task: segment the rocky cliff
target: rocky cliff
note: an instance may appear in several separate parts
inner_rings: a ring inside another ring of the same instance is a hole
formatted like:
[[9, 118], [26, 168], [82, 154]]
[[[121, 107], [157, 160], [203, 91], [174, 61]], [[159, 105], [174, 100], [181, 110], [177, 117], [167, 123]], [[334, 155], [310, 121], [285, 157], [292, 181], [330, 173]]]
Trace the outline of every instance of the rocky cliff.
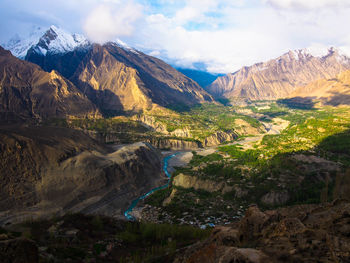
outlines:
[[231, 98], [238, 97], [256, 100], [264, 99], [267, 100], [272, 100], [289, 96], [297, 87], [304, 86], [313, 81], [324, 78], [328, 79], [334, 77], [341, 72], [350, 69], [350, 59], [335, 49], [331, 48], [321, 56], [316, 55], [304, 50], [291, 51], [275, 59], [262, 63], [258, 63], [249, 67], [244, 67], [236, 72], [222, 77], [218, 77], [207, 89], [210, 93], [216, 97], [220, 97]]
[[127, 207], [134, 198], [163, 183], [161, 167], [161, 156], [150, 144], [140, 143], [124, 146], [116, 151], [112, 151], [81, 132], [62, 128], [28, 127], [5, 127], [0, 130], [0, 147], [1, 163], [0, 168], [1, 192], [0, 213], [1, 223], [38, 217], [47, 216], [51, 214], [62, 214], [68, 212], [98, 213], [113, 216], [122, 216], [123, 209]]
[[211, 146], [215, 146], [225, 142], [230, 142], [235, 140], [238, 136], [235, 132], [228, 132], [218, 131], [213, 134], [209, 136], [204, 140], [203, 144], [207, 147]]
[[350, 203], [345, 200], [337, 200], [331, 204], [319, 205], [309, 205], [289, 207], [271, 211], [262, 212], [256, 206], [252, 206], [246, 211], [245, 215], [240, 221], [229, 226], [222, 226], [214, 228], [211, 237], [206, 240], [188, 248], [184, 253], [179, 254], [174, 262], [190, 263], [223, 262], [262, 263], [265, 262], [346, 262], [350, 261], [350, 240], [349, 236], [350, 232]]
[[182, 139], [159, 137], [160, 138], [155, 137], [151, 137], [145, 140], [155, 147], [161, 149], [182, 150], [191, 150], [201, 148], [203, 147], [201, 142], [197, 141], [183, 140]]
[[37, 65], [17, 59], [9, 52], [0, 47], [0, 118], [4, 121], [8, 121], [11, 119], [37, 119], [56, 118], [79, 117], [94, 117], [99, 116], [97, 108], [90, 102], [88, 98], [84, 95], [69, 81], [53, 70], [49, 73], [44, 71]]

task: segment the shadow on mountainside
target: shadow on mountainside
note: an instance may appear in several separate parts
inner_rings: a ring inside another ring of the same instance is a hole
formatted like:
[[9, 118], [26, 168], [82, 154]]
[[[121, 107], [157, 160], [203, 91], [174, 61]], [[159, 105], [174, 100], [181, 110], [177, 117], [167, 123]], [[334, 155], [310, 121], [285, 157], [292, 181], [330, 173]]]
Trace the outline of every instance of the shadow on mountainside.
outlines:
[[350, 95], [348, 94], [341, 93], [337, 92], [331, 92], [332, 95], [327, 97], [296, 97], [285, 99], [281, 99], [277, 101], [278, 103], [283, 105], [289, 108], [294, 109], [310, 110], [314, 109], [316, 104], [319, 102], [324, 105], [332, 106], [337, 107], [335, 106], [346, 105], [350, 105]]
[[316, 103], [314, 102], [315, 97], [293, 97], [295, 98], [281, 99], [277, 100], [277, 103], [282, 104], [282, 105], [292, 109], [313, 110]]
[[320, 100], [325, 100], [325, 105], [337, 106], [344, 105], [350, 105], [350, 95], [346, 94], [339, 93], [335, 92], [332, 92], [333, 95], [329, 98], [323, 98]]

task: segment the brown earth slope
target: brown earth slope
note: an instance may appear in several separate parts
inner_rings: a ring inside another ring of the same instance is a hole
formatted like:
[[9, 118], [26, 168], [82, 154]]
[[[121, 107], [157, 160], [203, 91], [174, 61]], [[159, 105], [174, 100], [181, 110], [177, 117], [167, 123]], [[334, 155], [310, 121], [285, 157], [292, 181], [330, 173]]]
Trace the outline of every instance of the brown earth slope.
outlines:
[[53, 70], [49, 73], [42, 70], [39, 66], [16, 58], [9, 52], [0, 47], [0, 119], [4, 120], [28, 118], [42, 119], [49, 118], [64, 118], [72, 116], [81, 117], [89, 117], [98, 116], [98, 112], [95, 106], [90, 102], [88, 98], [84, 95], [69, 81]]
[[350, 69], [350, 59], [345, 56], [340, 54], [337, 50], [331, 48], [326, 56], [320, 57], [314, 56], [308, 53], [305, 50], [291, 51], [275, 59], [262, 63], [258, 63], [249, 67], [245, 67], [234, 73], [222, 77], [218, 77], [207, 89], [214, 97], [224, 97], [228, 98], [241, 97], [253, 100], [272, 100], [286, 97], [292, 93], [297, 87], [304, 86], [313, 81], [326, 78], [327, 79], [332, 78], [343, 71]]
[[122, 216], [123, 209], [127, 207], [133, 199], [162, 183], [161, 168], [161, 159], [159, 153], [149, 145], [144, 143], [138, 143], [122, 147], [118, 151], [113, 151], [100, 144], [81, 132], [65, 128], [49, 127], [28, 127], [10, 126], [0, 128], [0, 193], [1, 197], [0, 208], [0, 223], [22, 220], [26, 218], [46, 216], [57, 213], [62, 214], [70, 211], [88, 213], [99, 213], [114, 216]]

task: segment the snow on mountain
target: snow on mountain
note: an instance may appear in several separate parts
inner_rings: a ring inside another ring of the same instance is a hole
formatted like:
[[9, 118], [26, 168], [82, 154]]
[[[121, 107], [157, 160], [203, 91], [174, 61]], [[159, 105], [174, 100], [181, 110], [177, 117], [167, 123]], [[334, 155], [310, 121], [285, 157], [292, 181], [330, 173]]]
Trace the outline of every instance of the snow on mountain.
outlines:
[[83, 36], [78, 34], [71, 34], [62, 29], [52, 25], [46, 32], [43, 28], [37, 27], [34, 31], [30, 33], [28, 37], [22, 38], [17, 35], [8, 42], [5, 46], [5, 48], [10, 50], [12, 54], [19, 58], [24, 59], [28, 51], [32, 48], [37, 53], [45, 56], [47, 53], [54, 54], [65, 53], [73, 50], [78, 47], [85, 47], [89, 45], [89, 41]]
[[324, 58], [330, 55], [335, 55], [335, 57], [339, 62], [348, 63], [349, 63], [349, 61], [350, 57], [348, 56], [349, 52], [342, 51], [344, 50], [342, 49], [332, 47], [314, 46], [312, 47], [296, 50], [291, 50], [280, 57], [276, 59], [279, 60], [283, 59], [296, 60], [305, 60], [312, 57], [317, 58]]
[[111, 43], [113, 43], [127, 51], [134, 52], [132, 53], [139, 54], [135, 49], [127, 45], [126, 43], [119, 39], [117, 39], [113, 42]]
[[45, 33], [45, 29], [44, 29], [40, 27], [35, 27], [31, 32], [30, 34], [24, 37], [21, 37], [17, 34], [9, 40], [9, 42], [3, 45], [5, 49], [7, 49], [11, 51], [13, 55], [19, 58], [24, 59], [28, 51], [32, 46], [37, 44], [41, 36]]

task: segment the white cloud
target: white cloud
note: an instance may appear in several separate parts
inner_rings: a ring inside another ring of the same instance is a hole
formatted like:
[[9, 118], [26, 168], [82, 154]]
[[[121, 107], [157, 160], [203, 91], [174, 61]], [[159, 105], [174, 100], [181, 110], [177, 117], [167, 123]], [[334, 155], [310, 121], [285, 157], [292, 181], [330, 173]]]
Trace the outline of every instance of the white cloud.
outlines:
[[[350, 23], [347, 9], [340, 9], [335, 12], [328, 8], [322, 8], [321, 4], [312, 0], [302, 8], [318, 6], [318, 10], [310, 10], [282, 9], [271, 6], [272, 2], [276, 4], [277, 0], [262, 1], [260, 6], [249, 6], [242, 1], [238, 2], [228, 1], [198, 1], [194, 0], [188, 2], [171, 15], [167, 16], [161, 13], [153, 14], [146, 16], [141, 29], [134, 38], [127, 39], [135, 46], [139, 44], [140, 49], [158, 51], [154, 54], [178, 66], [191, 67], [198, 62], [206, 63], [208, 71], [217, 72], [233, 72], [244, 66], [274, 58], [291, 49], [320, 46], [350, 46], [350, 41], [344, 36], [350, 36], [350, 31], [343, 26]], [[216, 24], [218, 27], [190, 28], [185, 27], [188, 22], [201, 23], [211, 25]], [[320, 0], [326, 6], [330, 5], [337, 6], [341, 3]], [[297, 3], [301, 4], [308, 1], [284, 1], [292, 7]], [[215, 13], [214, 17], [207, 12]], [[278, 2], [283, 5], [283, 0]]]
[[95, 42], [102, 43], [116, 39], [118, 37], [127, 36], [131, 35], [134, 31], [134, 26], [137, 21], [142, 15], [142, 6], [138, 4], [131, 1], [124, 2], [117, 0], [104, 0], [105, 4], [98, 5], [87, 17], [83, 24], [83, 28], [88, 38]]
[[119, 38], [130, 45], [179, 66], [188, 67], [193, 67], [199, 62], [205, 63], [210, 71], [225, 72], [233, 72], [243, 66], [270, 59], [276, 57], [289, 50], [314, 46], [335, 46], [350, 51], [350, 17], [350, 0], [164, 0], [72, 0], [68, 1], [48, 0], [1, 0], [0, 21], [3, 26], [0, 32], [0, 40], [4, 42], [18, 30], [20, 34], [29, 30], [31, 21], [35, 25], [48, 26], [53, 23], [73, 32], [83, 31], [91, 40], [101, 43]]
[[350, 7], [350, 2], [347, 0], [263, 0], [263, 2], [270, 4], [275, 7], [282, 8], [287, 8], [306, 9], [329, 8], [337, 8]]

